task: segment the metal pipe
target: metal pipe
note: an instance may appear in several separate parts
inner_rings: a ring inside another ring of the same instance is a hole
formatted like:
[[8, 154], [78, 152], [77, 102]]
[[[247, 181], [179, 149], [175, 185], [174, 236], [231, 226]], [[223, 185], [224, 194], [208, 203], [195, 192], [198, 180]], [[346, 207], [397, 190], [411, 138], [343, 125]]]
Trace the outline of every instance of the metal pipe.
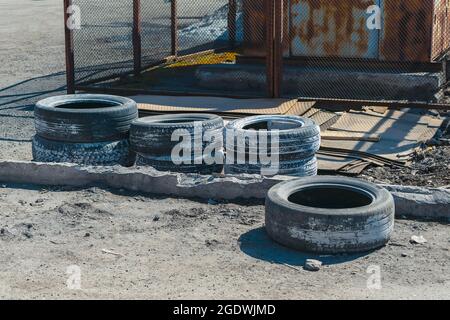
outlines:
[[268, 96], [273, 97], [275, 96], [274, 87], [274, 35], [274, 0], [265, 0], [265, 11], [266, 35], [266, 77]]
[[134, 75], [137, 76], [139, 75], [142, 68], [142, 55], [141, 32], [141, 11], [140, 0], [133, 0], [133, 29], [132, 33], [133, 51], [134, 71]]
[[64, 5], [64, 17], [65, 39], [65, 49], [66, 71], [66, 76], [67, 94], [75, 94], [75, 72], [74, 55], [73, 30], [68, 26], [69, 16], [68, 10], [72, 5], [72, 0], [64, 0], [63, 7]]
[[229, 38], [230, 48], [234, 48], [235, 47], [236, 39], [236, 31], [237, 33], [236, 27], [237, 9], [237, 5], [236, 0], [229, 0], [228, 22], [228, 26]]
[[177, 0], [171, 0], [171, 55], [173, 56], [177, 56], [178, 54], [178, 45], [179, 47], [178, 38], [178, 19], [177, 15], [178, 13], [178, 9]]

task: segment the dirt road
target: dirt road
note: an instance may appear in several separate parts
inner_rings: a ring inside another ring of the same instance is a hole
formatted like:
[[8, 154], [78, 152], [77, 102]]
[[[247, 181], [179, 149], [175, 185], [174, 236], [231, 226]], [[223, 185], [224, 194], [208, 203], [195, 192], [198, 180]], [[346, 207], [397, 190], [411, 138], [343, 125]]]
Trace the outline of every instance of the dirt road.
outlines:
[[[431, 298], [450, 299], [450, 226], [446, 224], [398, 220], [393, 238], [388, 246], [369, 254], [321, 257], [289, 250], [270, 241], [263, 228], [264, 207], [257, 203], [232, 204], [228, 203], [209, 204], [192, 200], [170, 199], [128, 193], [118, 190], [107, 191], [96, 188], [85, 190], [35, 188], [31, 186], [3, 186], [0, 190], [0, 298], [128, 298], [175, 299], [179, 298], [218, 299], [310, 299], [365, 298], [398, 299]], [[69, 290], [66, 283], [74, 271], [69, 266], [78, 266], [81, 271], [81, 290]], [[306, 258], [317, 258], [326, 264], [320, 272], [312, 273], [301, 269]], [[414, 245], [409, 242], [412, 235], [422, 235], [429, 241], [423, 245]], [[381, 277], [380, 287], [367, 271], [378, 271]]]

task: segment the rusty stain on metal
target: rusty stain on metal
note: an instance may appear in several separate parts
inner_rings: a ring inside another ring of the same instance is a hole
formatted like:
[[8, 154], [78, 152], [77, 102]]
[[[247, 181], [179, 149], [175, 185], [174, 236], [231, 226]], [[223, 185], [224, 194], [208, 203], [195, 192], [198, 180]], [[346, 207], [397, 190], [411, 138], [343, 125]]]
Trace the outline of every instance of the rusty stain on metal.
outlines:
[[445, 54], [450, 51], [450, 0], [436, 0], [435, 4], [434, 17], [433, 33], [432, 54], [432, 60], [439, 60], [443, 58]]
[[249, 56], [262, 57], [266, 56], [266, 33], [267, 25], [266, 10], [267, 0], [247, 0], [243, 1], [244, 31], [244, 45], [243, 49], [245, 54]]
[[447, 13], [446, 8], [447, 10], [447, 4], [448, 0], [436, 0], [434, 13], [433, 30], [432, 56], [432, 60], [437, 59], [442, 55], [444, 51], [445, 43], [447, 41], [446, 36], [450, 38], [450, 34], [447, 35], [446, 27]]
[[388, 1], [384, 0], [384, 23], [382, 36], [380, 40], [380, 56], [383, 60], [392, 61], [402, 61], [429, 62], [431, 58], [432, 31], [434, 2], [433, 0], [404, 0]]
[[[279, 0], [285, 4], [284, 22], [285, 34], [283, 38], [283, 57], [293, 56], [308, 57], [330, 57], [375, 59], [380, 61], [401, 62], [429, 62], [436, 54], [450, 48], [450, 0], [292, 0]], [[266, 18], [264, 14], [264, 0], [245, 0], [244, 5], [244, 54], [248, 56], [264, 57], [266, 53], [265, 42], [265, 30]], [[370, 15], [366, 10], [373, 5], [378, 5], [381, 10], [381, 29], [370, 29], [366, 26]], [[437, 12], [441, 11], [438, 26], [433, 21], [433, 12]]]
[[321, 0], [291, 0], [291, 30], [290, 34], [291, 50], [293, 55], [302, 56], [333, 56], [359, 58], [377, 58], [379, 30], [368, 30], [366, 21], [369, 16], [366, 11], [371, 5], [379, 5], [379, 0], [341, 0], [337, 1]]

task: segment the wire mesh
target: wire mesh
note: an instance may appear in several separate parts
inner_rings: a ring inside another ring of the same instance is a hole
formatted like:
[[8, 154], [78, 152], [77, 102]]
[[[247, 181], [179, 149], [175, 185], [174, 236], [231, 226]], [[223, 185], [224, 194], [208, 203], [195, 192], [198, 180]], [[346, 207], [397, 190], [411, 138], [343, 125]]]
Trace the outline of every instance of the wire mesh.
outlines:
[[315, 0], [287, 0], [283, 12], [285, 24], [285, 40], [283, 44], [283, 69], [282, 92], [284, 96], [334, 98], [344, 99], [434, 101], [439, 82], [439, 64], [431, 65], [432, 60], [438, 56], [437, 52], [442, 52], [446, 39], [450, 39], [449, 17], [445, 17], [445, 7], [449, 0], [397, 0], [393, 1], [379, 0], [345, 0], [337, 1]]
[[132, 0], [101, 1], [81, 0], [74, 0], [72, 4], [79, 8], [81, 24], [79, 29], [73, 29], [75, 65], [75, 78], [76, 82], [82, 82], [124, 73], [129, 72], [133, 69], [133, 54], [132, 37], [133, 15], [133, 4]]
[[[250, 97], [267, 96], [273, 93], [288, 97], [316, 97], [358, 99], [417, 99], [432, 100], [439, 82], [436, 64], [431, 64], [432, 60], [442, 57], [450, 47], [450, 0], [339, 0], [151, 0], [72, 0], [81, 11], [81, 28], [73, 31], [76, 83], [81, 84], [87, 80], [100, 82], [110, 87], [161, 93], [229, 95]], [[137, 57], [141, 69], [136, 70], [136, 48], [140, 49]], [[138, 18], [133, 7], [137, 2], [140, 8]], [[133, 72], [141, 75], [133, 77], [119, 77]], [[139, 27], [139, 37], [136, 37], [136, 20]], [[390, 92], [388, 86], [401, 88]], [[415, 92], [408, 92], [408, 88], [416, 88]]]

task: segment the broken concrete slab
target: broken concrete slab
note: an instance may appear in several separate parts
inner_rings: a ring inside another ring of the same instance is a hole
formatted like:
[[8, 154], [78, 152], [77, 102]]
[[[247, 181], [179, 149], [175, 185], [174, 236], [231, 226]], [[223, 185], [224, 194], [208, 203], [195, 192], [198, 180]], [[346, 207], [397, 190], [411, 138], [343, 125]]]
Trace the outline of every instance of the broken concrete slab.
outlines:
[[[6, 183], [17, 183], [41, 185], [87, 187], [96, 186], [103, 186], [147, 193], [179, 197], [224, 200], [248, 199], [252, 198], [265, 199], [268, 190], [277, 183], [294, 178], [283, 176], [278, 176], [270, 178], [250, 175], [222, 176], [202, 176], [194, 174], [186, 174], [159, 172], [151, 168], [99, 167], [86, 167], [72, 164], [41, 163], [26, 161], [13, 161], [1, 160], [0, 165], [0, 181]], [[443, 189], [433, 189], [388, 185], [382, 185], [393, 194], [396, 206], [396, 216], [419, 218], [444, 219], [450, 219], [450, 191]]]
[[443, 218], [450, 218], [450, 190], [440, 189], [432, 189], [420, 187], [384, 185], [385, 188], [393, 194], [396, 205], [396, 215], [399, 216], [436, 219]]

